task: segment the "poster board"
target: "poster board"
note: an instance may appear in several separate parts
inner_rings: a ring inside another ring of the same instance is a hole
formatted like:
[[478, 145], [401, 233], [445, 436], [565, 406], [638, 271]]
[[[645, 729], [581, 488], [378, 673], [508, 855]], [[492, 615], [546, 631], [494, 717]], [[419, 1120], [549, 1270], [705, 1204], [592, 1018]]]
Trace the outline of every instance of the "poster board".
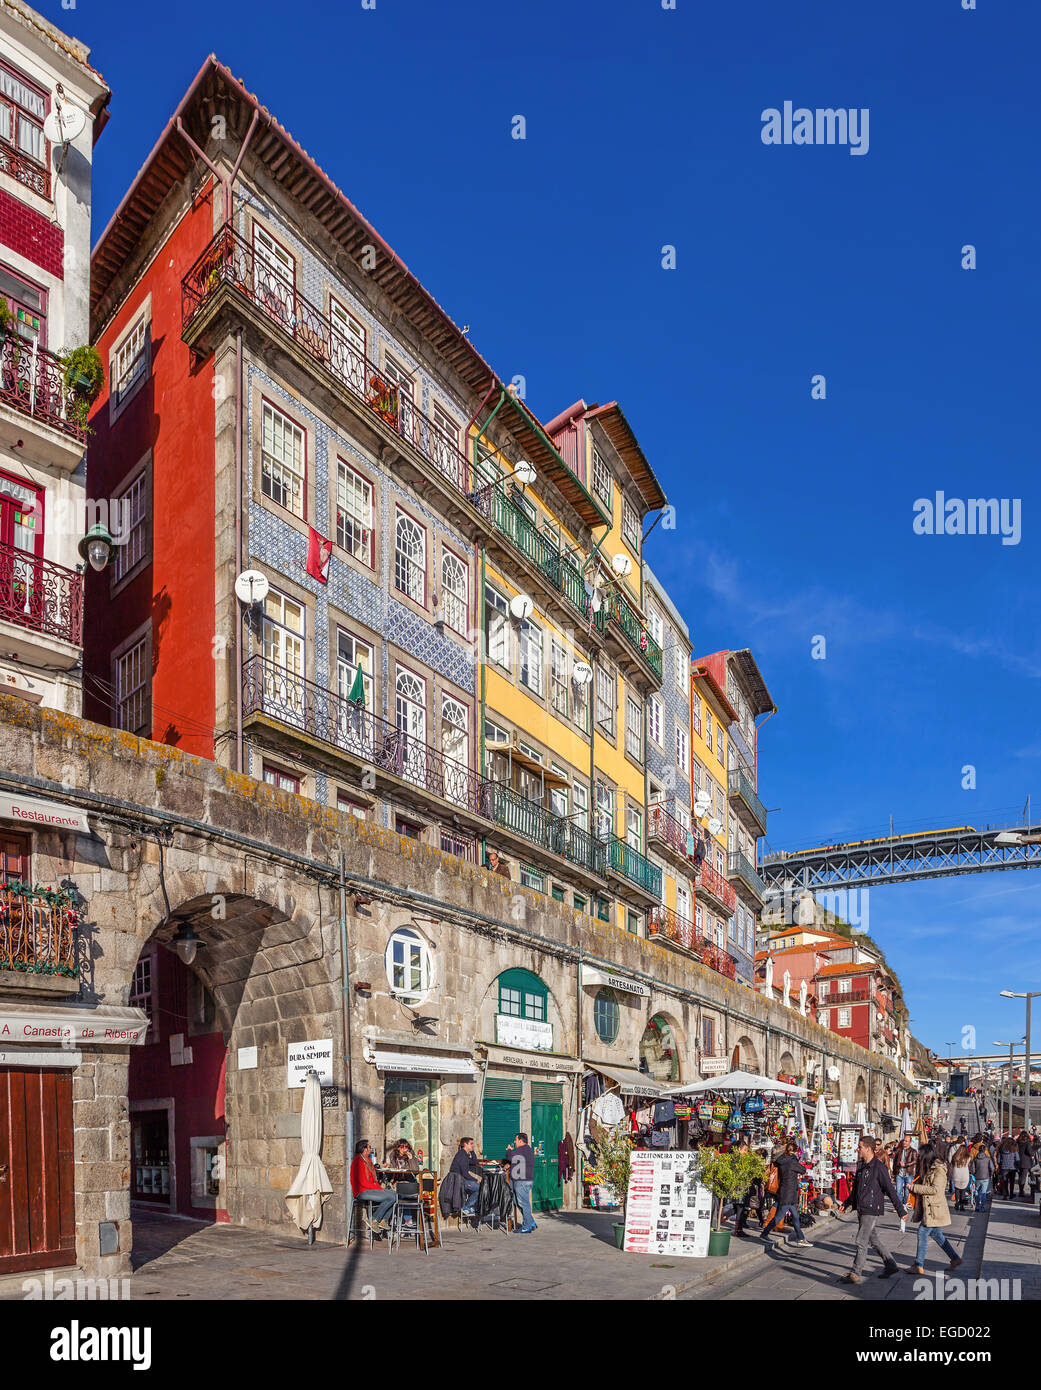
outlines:
[[707, 1258], [711, 1226], [712, 1198], [707, 1188], [697, 1182], [698, 1156], [695, 1151], [672, 1151], [634, 1150], [631, 1156], [624, 1243], [626, 1252]]

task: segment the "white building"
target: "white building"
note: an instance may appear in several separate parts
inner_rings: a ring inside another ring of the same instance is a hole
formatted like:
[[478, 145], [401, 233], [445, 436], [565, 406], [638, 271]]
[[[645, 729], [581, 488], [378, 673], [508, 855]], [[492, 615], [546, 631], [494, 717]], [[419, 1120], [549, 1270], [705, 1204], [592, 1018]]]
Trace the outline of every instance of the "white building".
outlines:
[[37, 703], [79, 714], [83, 603], [78, 542], [85, 531], [85, 431], [59, 355], [88, 343], [92, 148], [105, 122], [110, 90], [88, 61], [88, 50], [25, 5], [0, 0], [0, 295], [6, 307], [0, 331], [0, 689]]

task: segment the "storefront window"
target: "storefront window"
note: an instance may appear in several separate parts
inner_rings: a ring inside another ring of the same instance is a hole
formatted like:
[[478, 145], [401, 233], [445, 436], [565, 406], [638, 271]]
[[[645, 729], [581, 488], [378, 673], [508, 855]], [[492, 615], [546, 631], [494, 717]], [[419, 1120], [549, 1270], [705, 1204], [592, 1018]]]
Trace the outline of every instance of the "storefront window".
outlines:
[[437, 1172], [439, 1165], [438, 1079], [412, 1076], [388, 1075], [385, 1080], [385, 1138], [384, 1154], [401, 1138], [408, 1140], [420, 1161], [433, 1172]]
[[671, 1026], [663, 1016], [655, 1015], [650, 1019], [640, 1044], [641, 1068], [655, 1080], [672, 1083], [680, 1081], [678, 1051]]
[[613, 1043], [618, 1036], [620, 1019], [617, 997], [612, 989], [605, 987], [599, 990], [594, 1001], [594, 1024], [598, 1038], [605, 1043]]

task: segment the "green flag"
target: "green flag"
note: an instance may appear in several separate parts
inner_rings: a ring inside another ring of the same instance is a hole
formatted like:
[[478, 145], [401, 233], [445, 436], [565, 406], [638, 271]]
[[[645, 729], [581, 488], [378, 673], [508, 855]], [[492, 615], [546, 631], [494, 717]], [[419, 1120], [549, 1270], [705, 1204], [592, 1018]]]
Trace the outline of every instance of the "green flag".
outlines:
[[365, 695], [363, 673], [360, 664], [356, 668], [356, 673], [351, 687], [347, 697], [348, 701], [362, 710], [365, 706]]

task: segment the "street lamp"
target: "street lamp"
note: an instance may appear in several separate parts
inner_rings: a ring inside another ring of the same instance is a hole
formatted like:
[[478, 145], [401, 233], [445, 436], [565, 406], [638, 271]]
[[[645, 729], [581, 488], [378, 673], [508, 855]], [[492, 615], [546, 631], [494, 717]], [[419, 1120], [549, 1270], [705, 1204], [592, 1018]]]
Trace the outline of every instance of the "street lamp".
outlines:
[[105, 526], [98, 522], [80, 540], [77, 548], [82, 558], [97, 572], [102, 571], [108, 563], [115, 545], [114, 539]]
[[[1008, 1112], [1006, 1118], [1006, 1126], [1009, 1132], [1013, 1130], [1012, 1117], [1012, 1084], [1013, 1054], [1016, 1043], [1012, 1042], [1007, 1043], [994, 1040], [994, 1045], [1000, 1047], [1009, 1046]], [[999, 1087], [999, 1117], [1001, 1104], [1000, 1085]]]
[[1031, 1001], [1034, 997], [1041, 997], [1041, 991], [1029, 992], [1017, 992], [1002, 990], [1000, 996], [1008, 998], [1020, 998], [1026, 1001], [1025, 1065], [1025, 1103], [1024, 1128], [1029, 1131], [1031, 1124]]

